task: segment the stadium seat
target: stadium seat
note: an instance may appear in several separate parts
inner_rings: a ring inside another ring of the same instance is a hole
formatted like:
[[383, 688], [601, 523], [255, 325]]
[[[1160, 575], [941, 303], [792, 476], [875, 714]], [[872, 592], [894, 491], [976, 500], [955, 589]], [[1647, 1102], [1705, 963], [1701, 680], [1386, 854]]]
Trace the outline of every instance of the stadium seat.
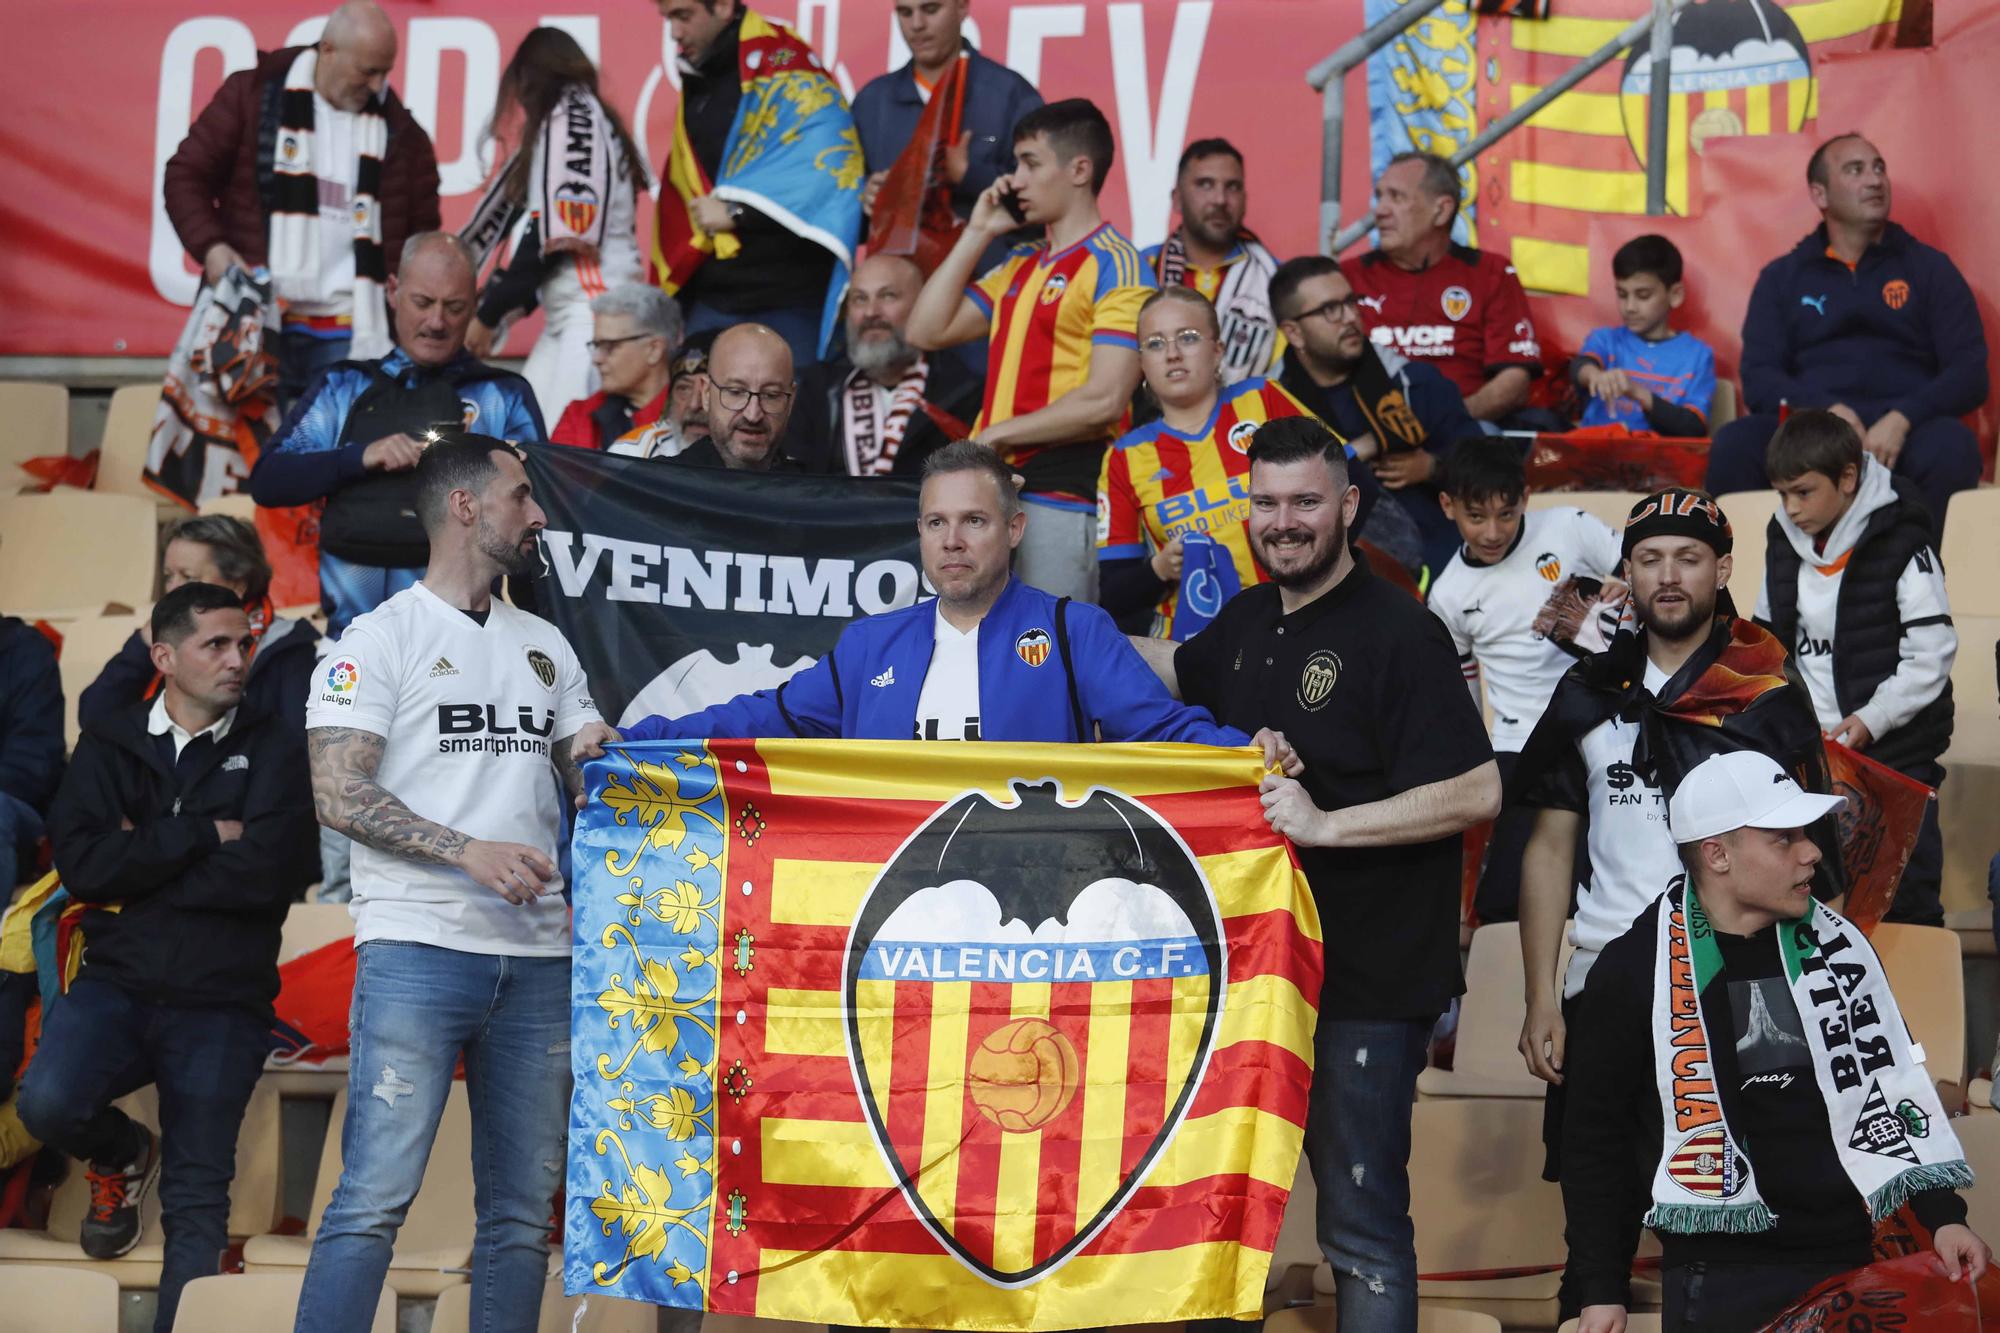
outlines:
[[1529, 509], [1570, 508], [1582, 509], [1617, 529], [1622, 528], [1633, 507], [1644, 497], [1637, 492], [1611, 491], [1594, 492], [1590, 491], [1542, 491], [1529, 496]]
[[248, 493], [236, 492], [217, 497], [201, 505], [199, 512], [204, 515], [226, 515], [238, 518], [254, 526], [257, 507], [253, 498]]
[[[74, 1165], [52, 1201], [47, 1230], [0, 1229], [0, 1261], [55, 1264], [110, 1276], [122, 1287], [156, 1288], [164, 1250], [157, 1189], [149, 1193], [143, 1205], [141, 1241], [131, 1252], [113, 1261], [88, 1260], [76, 1240], [88, 1203], [88, 1184], [83, 1171]], [[237, 1237], [254, 1236], [270, 1228], [277, 1218], [280, 1151], [280, 1116], [276, 1091], [261, 1081], [248, 1104], [238, 1139], [235, 1177], [230, 1190], [229, 1234]], [[157, 1099], [151, 1086], [118, 1101], [117, 1105], [139, 1121], [158, 1130]]]
[[[174, 1333], [214, 1333], [218, 1330], [232, 1330], [236, 1333], [280, 1333], [291, 1328], [296, 1318], [304, 1275], [300, 1273], [229, 1274], [200, 1278], [184, 1287], [174, 1325]], [[378, 1296], [370, 1333], [397, 1333], [396, 1292], [386, 1287]]]
[[0, 495], [14, 495], [34, 481], [27, 473], [18, 470], [19, 464], [36, 457], [67, 454], [69, 447], [69, 393], [64, 385], [33, 382], [0, 382], [0, 421], [7, 424], [0, 436], [0, 491]]
[[[1528, 1071], [1518, 1048], [1525, 1016], [1525, 992], [1518, 922], [1486, 924], [1474, 932], [1466, 966], [1466, 994], [1461, 1007], [1453, 1069], [1427, 1068], [1420, 1073], [1417, 1085], [1418, 1099], [1485, 1097], [1523, 1098], [1540, 1103], [1547, 1085]], [[1572, 949], [1566, 928], [1557, 969], [1560, 977]]]
[[1500, 1278], [1419, 1278], [1419, 1298], [1425, 1303], [1492, 1314], [1508, 1327], [1548, 1327], [1555, 1322], [1560, 1269], [1566, 1258], [1561, 1194], [1558, 1185], [1542, 1180], [1541, 1102], [1522, 1098], [1422, 1100], [1414, 1106], [1410, 1170], [1411, 1210], [1420, 1275], [1473, 1274], [1498, 1270], [1548, 1268], [1547, 1272]]
[[[1954, 616], [2000, 617], [2000, 583], [1991, 576], [2000, 566], [2000, 487], [1981, 487], [1956, 493], [1949, 502], [1941, 557], [1947, 572], [1948, 592]], [[1989, 694], [1984, 701], [1990, 705], [1993, 697]]]
[[1924, 1046], [1928, 1072], [1935, 1083], [1962, 1091], [1966, 1082], [1966, 1044], [1964, 979], [1958, 935], [1940, 927], [1884, 923], [1877, 926], [1869, 939], [1883, 961], [1885, 974], [1914, 1040]]
[[95, 489], [101, 493], [137, 496], [157, 505], [174, 503], [145, 483], [142, 476], [147, 459], [154, 422], [162, 395], [159, 384], [125, 385], [113, 391], [101, 443]]
[[704, 1316], [701, 1323], [701, 1333], [825, 1333], [826, 1326], [783, 1321], [759, 1317], [723, 1315], [710, 1313]]
[[1994, 1079], [1976, 1078], [1971, 1081], [1968, 1090], [1968, 1113], [1973, 1115], [1998, 1114], [1994, 1105]]
[[[1491, 1315], [1471, 1311], [1420, 1304], [1416, 1333], [1501, 1333], [1502, 1324]], [[1329, 1303], [1308, 1308], [1284, 1310], [1268, 1316], [1263, 1323], [1264, 1333], [1336, 1333], [1335, 1311]]]
[[1951, 675], [1955, 713], [1951, 742], [1946, 757], [1948, 762], [2000, 766], [2000, 685], [1996, 684], [1995, 646], [2000, 642], [2000, 617], [1968, 614], [1960, 610], [1959, 586], [1989, 582], [2000, 564], [1993, 564], [1953, 579], [1949, 591], [1958, 646]]
[[94, 682], [105, 666], [119, 651], [133, 632], [148, 620], [151, 611], [148, 607], [143, 613], [99, 615], [62, 622], [57, 627], [63, 638], [59, 664], [64, 701], [66, 742], [73, 749], [79, 735], [78, 708], [82, 691]]
[[[647, 1304], [599, 1295], [588, 1296], [588, 1307], [580, 1323], [571, 1322], [585, 1298], [564, 1296], [562, 1278], [552, 1275], [544, 1290], [537, 1333], [654, 1333], [657, 1308]], [[462, 1283], [440, 1292], [432, 1317], [431, 1333], [467, 1333], [469, 1325], [471, 1285]], [[712, 1316], [703, 1328], [713, 1330]], [[802, 1326], [786, 1325], [795, 1330]]]
[[[1661, 1333], [1662, 1325], [1661, 1315], [1657, 1313], [1645, 1314], [1628, 1313], [1625, 1333]], [[1577, 1333], [1580, 1321], [1574, 1318], [1563, 1323], [1560, 1327], [1559, 1333]]]
[[1740, 396], [1734, 381], [1726, 378], [1717, 378], [1709, 415], [1709, 425], [1711, 437], [1724, 426], [1735, 420], [1739, 416]]
[[1767, 490], [1725, 495], [1718, 501], [1730, 523], [1733, 535], [1733, 569], [1728, 585], [1739, 614], [1747, 617], [1753, 613], [1763, 581], [1768, 526], [1779, 505], [1776, 491]]
[[8, 1311], [8, 1327], [16, 1333], [118, 1333], [118, 1283], [102, 1274], [56, 1264], [0, 1264], [0, 1310]]
[[64, 487], [46, 495], [0, 496], [0, 610], [15, 614], [46, 608], [102, 606], [115, 603], [133, 608], [151, 602], [156, 573], [155, 507], [137, 497], [100, 494]]
[[1993, 1183], [2000, 1180], [2000, 1114], [1989, 1113], [1956, 1118], [1952, 1122], [1952, 1128], [1959, 1139], [1967, 1162], [1972, 1167], [1978, 1184], [1963, 1194], [1968, 1206], [1968, 1224], [1975, 1233], [1988, 1240], [2000, 1232], [2000, 1190]]
[[[475, 1221], [470, 1156], [471, 1140], [470, 1119], [464, 1083], [455, 1081], [444, 1109], [423, 1181], [396, 1239], [386, 1284], [402, 1297], [434, 1296], [463, 1281], [463, 1272], [470, 1263]], [[303, 1271], [310, 1254], [312, 1233], [318, 1228], [341, 1172], [341, 1136], [347, 1102], [344, 1089], [334, 1100], [314, 1188], [309, 1231], [307, 1235], [256, 1235], [243, 1249], [247, 1273]]]
[[[278, 961], [280, 966], [304, 954], [340, 940], [351, 940], [355, 925], [346, 903], [299, 902], [291, 905], [282, 929]], [[283, 1096], [325, 1101], [335, 1099], [346, 1087], [349, 1066], [346, 1054], [308, 1063], [285, 1063], [275, 1054], [267, 1060], [265, 1080], [275, 1085]]]

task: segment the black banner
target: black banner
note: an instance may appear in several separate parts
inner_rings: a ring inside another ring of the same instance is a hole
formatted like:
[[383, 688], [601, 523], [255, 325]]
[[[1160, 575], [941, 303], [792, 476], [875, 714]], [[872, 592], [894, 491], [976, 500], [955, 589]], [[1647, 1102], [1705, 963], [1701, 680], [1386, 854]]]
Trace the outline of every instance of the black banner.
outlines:
[[777, 684], [833, 647], [840, 630], [854, 618], [908, 605], [929, 591], [923, 587], [916, 525], [918, 484], [915, 479], [756, 474], [532, 444], [524, 448], [535, 497], [548, 516], [542, 544], [548, 572], [534, 584], [535, 608], [558, 626], [580, 657], [602, 716], [623, 725], [649, 714], [677, 715]]

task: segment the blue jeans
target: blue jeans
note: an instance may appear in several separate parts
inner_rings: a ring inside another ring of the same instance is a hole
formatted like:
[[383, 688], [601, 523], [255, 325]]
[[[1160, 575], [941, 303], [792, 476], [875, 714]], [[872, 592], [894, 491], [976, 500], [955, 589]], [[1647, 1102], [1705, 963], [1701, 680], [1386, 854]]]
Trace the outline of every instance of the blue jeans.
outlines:
[[1321, 1018], [1315, 1036], [1315, 1059], [1304, 1145], [1318, 1193], [1317, 1227], [1320, 1243], [1335, 1276], [1340, 1333], [1416, 1333], [1418, 1308], [1416, 1263], [1408, 1175], [1414, 1090], [1435, 1020], [1344, 1020]]
[[86, 971], [50, 1009], [36, 1054], [24, 1078], [18, 1109], [27, 1132], [77, 1158], [105, 1167], [129, 1165], [143, 1142], [133, 1122], [111, 1102], [151, 1082], [157, 1086], [162, 1160], [159, 1190], [165, 1240], [155, 1333], [171, 1331], [182, 1288], [194, 1278], [216, 1274], [228, 1240], [229, 1192], [241, 1122], [270, 1045], [268, 1020], [253, 1008], [195, 1009], [146, 1003], [118, 986], [92, 979]]
[[697, 301], [685, 308], [685, 340], [691, 342], [705, 336], [711, 341], [714, 335], [739, 324], [756, 323], [769, 327], [787, 342], [791, 349], [795, 374], [818, 361], [821, 309], [820, 304], [781, 307], [741, 312], [729, 312]]
[[349, 1099], [342, 1132], [343, 1170], [314, 1240], [295, 1326], [298, 1333], [368, 1329], [391, 1261], [394, 1237], [419, 1189], [461, 1051], [471, 1114], [476, 1226], [472, 1266], [471, 1333], [533, 1332], [537, 1325], [548, 1260], [553, 1198], [563, 1181], [569, 1089], [569, 959], [479, 955], [397, 940], [361, 944], [352, 1006]]
[[323, 337], [297, 329], [281, 331], [277, 340], [278, 402], [281, 413], [288, 413], [319, 372], [348, 357], [351, 346], [351, 337]]

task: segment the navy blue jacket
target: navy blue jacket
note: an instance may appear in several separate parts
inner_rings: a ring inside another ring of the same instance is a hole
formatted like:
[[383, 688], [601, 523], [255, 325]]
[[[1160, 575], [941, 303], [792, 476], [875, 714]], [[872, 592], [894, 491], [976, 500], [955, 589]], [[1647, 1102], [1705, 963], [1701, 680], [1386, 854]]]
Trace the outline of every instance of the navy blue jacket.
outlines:
[[[1043, 98], [1019, 73], [984, 56], [968, 42], [964, 45], [969, 55], [961, 128], [972, 133], [966, 175], [953, 192], [953, 207], [960, 217], [968, 216], [978, 196], [1000, 176], [1014, 170], [1013, 127], [1023, 116], [1043, 105]], [[853, 98], [852, 113], [863, 151], [866, 170], [871, 174], [888, 169], [908, 145], [926, 105], [917, 93], [913, 61], [868, 82]]]
[[[1099, 726], [1106, 741], [1173, 741], [1230, 747], [1249, 743], [1245, 733], [1217, 724], [1205, 709], [1177, 702], [1101, 607], [1071, 601], [1063, 609], [1069, 653], [1067, 662], [1057, 620], [1057, 598], [1012, 578], [980, 625], [978, 648], [981, 740], [1062, 743], [1092, 740]], [[761, 690], [680, 718], [650, 717], [620, 731], [626, 739], [786, 737], [910, 740], [916, 736], [916, 712], [935, 645], [935, 600], [927, 599], [905, 608], [863, 618], [844, 629], [833, 651], [774, 690]]]
[[45, 814], [62, 776], [65, 750], [63, 696], [55, 649], [42, 633], [16, 617], [0, 617], [0, 791]]
[[1823, 224], [1760, 272], [1745, 313], [1741, 365], [1745, 402], [1752, 412], [1773, 413], [1784, 400], [1793, 408], [1822, 408], [1845, 402], [1868, 424], [1892, 409], [1903, 413], [1914, 427], [1934, 419], [1959, 417], [1980, 407], [1988, 393], [1986, 339], [1971, 289], [1950, 259], [1891, 222], [1852, 271], [1827, 253], [1828, 235]]
[[[305, 709], [318, 654], [319, 630], [307, 621], [275, 618], [250, 662], [242, 702], [303, 734]], [[150, 659], [150, 647], [136, 630], [79, 697], [78, 725], [85, 730], [131, 703], [149, 699], [148, 691], [158, 675]]]

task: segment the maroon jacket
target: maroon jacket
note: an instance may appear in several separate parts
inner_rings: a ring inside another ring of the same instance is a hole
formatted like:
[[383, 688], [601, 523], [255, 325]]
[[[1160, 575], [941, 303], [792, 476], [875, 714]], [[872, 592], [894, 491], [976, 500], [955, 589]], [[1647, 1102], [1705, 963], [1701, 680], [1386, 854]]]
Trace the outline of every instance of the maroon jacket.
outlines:
[[[188, 252], [199, 266], [214, 243], [227, 242], [253, 266], [267, 262], [268, 204], [275, 183], [273, 165], [283, 81], [303, 46], [260, 54], [256, 66], [230, 75], [193, 125], [164, 170], [165, 211]], [[391, 90], [385, 89], [378, 102], [388, 130], [380, 190], [383, 251], [391, 272], [397, 266], [403, 243], [410, 235], [440, 228], [439, 175], [433, 143]]]

